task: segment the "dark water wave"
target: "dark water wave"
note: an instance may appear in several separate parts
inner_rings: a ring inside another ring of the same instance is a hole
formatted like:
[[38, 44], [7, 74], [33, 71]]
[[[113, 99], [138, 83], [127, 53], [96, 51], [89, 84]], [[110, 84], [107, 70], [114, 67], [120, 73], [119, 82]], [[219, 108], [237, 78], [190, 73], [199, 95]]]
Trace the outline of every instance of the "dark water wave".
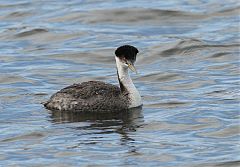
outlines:
[[[197, 22], [206, 19], [210, 19], [217, 16], [219, 17], [229, 15], [238, 14], [238, 8], [227, 9], [225, 10], [207, 13], [203, 14], [204, 13], [199, 13], [187, 11], [171, 10], [152, 9], [134, 8], [126, 8], [128, 9], [101, 10], [77, 12], [68, 14], [60, 17], [56, 17], [49, 20], [52, 21], [57, 22], [61, 20], [67, 21], [72, 21], [76, 22], [77, 21], [85, 23], [90, 23], [92, 24], [101, 23], [128, 24], [135, 24], [150, 23], [154, 25], [171, 24], [190, 24], [193, 22]], [[190, 20], [191, 22], [187, 22]]]
[[180, 11], [169, 10], [151, 9], [131, 8], [133, 9], [129, 8], [128, 9], [124, 9], [104, 10], [99, 10], [88, 12], [84, 12], [72, 13], [68, 15], [64, 15], [64, 16], [51, 19], [49, 20], [56, 22], [61, 20], [68, 21], [77, 21], [81, 22], [94, 24], [99, 23], [110, 23], [121, 24], [125, 23], [130, 24], [140, 24], [144, 22], [154, 24], [158, 24], [171, 23], [178, 24], [182, 22], [182, 20], [197, 19], [204, 19], [205, 17], [204, 15], [191, 13], [190, 12]]
[[34, 29], [25, 31], [17, 34], [16, 37], [24, 37], [38, 34], [43, 33], [49, 32], [45, 29], [40, 28], [36, 28]]

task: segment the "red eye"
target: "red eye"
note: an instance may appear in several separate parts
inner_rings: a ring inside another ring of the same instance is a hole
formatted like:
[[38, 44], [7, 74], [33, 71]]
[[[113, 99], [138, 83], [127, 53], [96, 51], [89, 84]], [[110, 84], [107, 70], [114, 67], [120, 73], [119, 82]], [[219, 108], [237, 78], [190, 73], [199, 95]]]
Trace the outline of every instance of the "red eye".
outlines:
[[121, 57], [121, 60], [126, 61], [126, 59], [123, 55], [123, 57]]

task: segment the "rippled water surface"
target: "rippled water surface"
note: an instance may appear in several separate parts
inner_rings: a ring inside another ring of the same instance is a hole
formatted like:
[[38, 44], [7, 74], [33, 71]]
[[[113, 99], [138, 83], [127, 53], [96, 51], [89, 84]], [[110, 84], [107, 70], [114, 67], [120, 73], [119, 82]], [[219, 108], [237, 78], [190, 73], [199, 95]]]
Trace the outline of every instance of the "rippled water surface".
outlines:
[[[0, 166], [132, 166], [240, 166], [239, 107], [239, 100], [240, 94], [239, 81], [239, 2], [235, 0], [222, 1], [214, 0], [165, 1], [145, 0], [124, 1], [112, 0], [71, 0], [67, 1], [59, 0], [0, 0]], [[54, 113], [45, 109], [40, 103], [49, 99], [51, 94], [64, 87], [71, 84], [89, 80], [98, 80], [118, 84], [114, 59], [114, 48], [124, 44], [130, 44], [136, 46], [140, 52], [137, 62], [138, 74], [131, 74], [136, 85], [142, 96], [144, 104], [142, 110], [135, 110], [128, 113], [116, 115], [75, 115], [60, 113]]]

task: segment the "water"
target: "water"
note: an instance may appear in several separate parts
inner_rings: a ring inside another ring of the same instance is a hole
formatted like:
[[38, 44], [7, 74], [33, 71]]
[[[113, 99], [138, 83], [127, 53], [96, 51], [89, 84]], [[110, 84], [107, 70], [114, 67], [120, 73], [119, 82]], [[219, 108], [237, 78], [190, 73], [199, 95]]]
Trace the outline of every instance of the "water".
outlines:
[[[0, 0], [0, 161], [0, 166], [177, 166], [240, 166], [239, 109], [239, 64], [239, 4], [237, 0], [222, 1], [212, 0], [172, 1], [138, 0], [131, 1], [105, 0], [68, 1], [58, 0], [53, 1], [37, 0]], [[127, 114], [98, 116], [94, 115], [67, 115], [63, 113], [53, 113], [43, 108], [41, 103], [49, 98], [51, 94], [64, 87], [71, 84], [89, 80], [99, 80], [117, 84], [115, 64], [113, 55], [115, 48], [124, 44], [130, 44], [136, 46], [140, 52], [136, 65], [140, 75], [132, 74], [133, 79], [142, 96], [144, 105], [142, 110], [137, 110]]]

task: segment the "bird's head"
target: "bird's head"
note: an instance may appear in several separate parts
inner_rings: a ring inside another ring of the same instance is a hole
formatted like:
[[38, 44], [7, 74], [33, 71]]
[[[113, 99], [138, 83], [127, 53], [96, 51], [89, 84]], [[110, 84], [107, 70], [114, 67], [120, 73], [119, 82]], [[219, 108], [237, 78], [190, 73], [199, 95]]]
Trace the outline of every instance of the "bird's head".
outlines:
[[129, 45], [125, 45], [118, 47], [115, 52], [116, 58], [118, 62], [119, 60], [120, 65], [126, 68], [128, 68], [134, 72], [138, 73], [137, 72], [137, 71], [135, 67], [134, 68], [134, 64], [136, 60], [137, 53], [139, 52], [137, 48], [133, 46]]

